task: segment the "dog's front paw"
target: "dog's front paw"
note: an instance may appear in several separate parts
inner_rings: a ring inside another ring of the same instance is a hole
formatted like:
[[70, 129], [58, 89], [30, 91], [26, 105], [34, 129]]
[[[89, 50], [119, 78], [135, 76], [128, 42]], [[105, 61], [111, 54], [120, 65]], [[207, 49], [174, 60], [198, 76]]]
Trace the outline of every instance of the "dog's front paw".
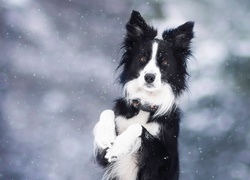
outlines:
[[111, 148], [107, 149], [107, 154], [106, 152], [105, 158], [110, 162], [115, 161], [117, 158], [127, 155], [130, 151], [131, 146], [129, 141], [127, 141], [129, 140], [124, 138], [126, 137], [118, 136], [115, 141], [113, 146]]
[[113, 111], [111, 110], [106, 110], [101, 113], [99, 122], [96, 125], [93, 132], [94, 133], [94, 137], [95, 145], [99, 148], [103, 149], [110, 148], [114, 142], [114, 141], [116, 137], [115, 128], [115, 116]]
[[110, 162], [114, 161], [123, 156], [134, 153], [135, 152], [139, 149], [141, 144], [141, 140], [140, 136], [142, 132], [142, 126], [138, 124], [134, 124], [136, 125], [131, 125], [129, 128], [116, 138], [112, 147], [108, 149], [106, 154], [105, 157], [109, 162]]

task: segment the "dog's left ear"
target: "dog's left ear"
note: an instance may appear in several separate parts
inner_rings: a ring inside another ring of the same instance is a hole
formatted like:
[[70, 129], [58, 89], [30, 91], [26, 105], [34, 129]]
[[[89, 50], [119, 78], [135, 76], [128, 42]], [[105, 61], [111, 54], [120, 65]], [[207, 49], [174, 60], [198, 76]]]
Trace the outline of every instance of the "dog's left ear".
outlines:
[[177, 28], [164, 31], [162, 36], [164, 41], [170, 42], [174, 47], [181, 48], [186, 48], [188, 49], [192, 38], [194, 37], [193, 26], [194, 28], [194, 22], [189, 21], [178, 27]]
[[129, 20], [126, 25], [127, 34], [127, 38], [135, 42], [138, 42], [139, 40], [146, 39], [154, 39], [157, 34], [157, 32], [153, 27], [149, 26], [146, 22], [142, 17], [140, 13], [136, 11], [132, 11], [131, 16]]

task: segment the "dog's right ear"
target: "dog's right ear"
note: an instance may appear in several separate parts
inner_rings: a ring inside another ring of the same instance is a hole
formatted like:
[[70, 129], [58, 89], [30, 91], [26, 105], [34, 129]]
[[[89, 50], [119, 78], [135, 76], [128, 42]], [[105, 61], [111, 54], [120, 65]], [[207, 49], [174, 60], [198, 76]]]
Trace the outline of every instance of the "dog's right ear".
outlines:
[[126, 35], [127, 40], [130, 40], [134, 42], [137, 42], [143, 39], [148, 39], [153, 40], [157, 34], [157, 31], [152, 27], [148, 25], [142, 17], [140, 13], [136, 11], [132, 11], [131, 16], [129, 20], [126, 25], [127, 34]]

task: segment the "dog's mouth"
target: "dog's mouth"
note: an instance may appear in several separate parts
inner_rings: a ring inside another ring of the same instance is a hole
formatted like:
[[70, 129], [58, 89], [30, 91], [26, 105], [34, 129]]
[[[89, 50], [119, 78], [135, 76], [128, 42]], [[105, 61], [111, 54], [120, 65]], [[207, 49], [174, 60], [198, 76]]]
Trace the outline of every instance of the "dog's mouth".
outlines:
[[152, 84], [145, 83], [144, 86], [148, 88], [154, 88], [155, 86], [156, 85]]
[[151, 84], [145, 83], [143, 86], [144, 89], [148, 91], [154, 91], [156, 88], [157, 87], [153, 84]]

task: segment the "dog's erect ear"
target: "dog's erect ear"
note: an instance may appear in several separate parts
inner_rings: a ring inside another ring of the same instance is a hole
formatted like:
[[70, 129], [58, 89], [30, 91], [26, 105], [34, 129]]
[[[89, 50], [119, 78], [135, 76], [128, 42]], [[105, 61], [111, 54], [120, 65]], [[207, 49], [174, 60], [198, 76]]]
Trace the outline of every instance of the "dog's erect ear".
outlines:
[[183, 48], [189, 48], [189, 47], [191, 40], [194, 36], [193, 30], [194, 24], [194, 22], [189, 21], [178, 27], [177, 28], [164, 31], [162, 36], [164, 41], [170, 42], [173, 46]]
[[152, 27], [148, 25], [142, 17], [139, 12], [135, 11], [132, 11], [131, 16], [129, 20], [126, 25], [127, 34], [127, 38], [131, 38], [131, 40], [136, 41], [143, 39], [154, 39], [157, 34], [157, 31]]

